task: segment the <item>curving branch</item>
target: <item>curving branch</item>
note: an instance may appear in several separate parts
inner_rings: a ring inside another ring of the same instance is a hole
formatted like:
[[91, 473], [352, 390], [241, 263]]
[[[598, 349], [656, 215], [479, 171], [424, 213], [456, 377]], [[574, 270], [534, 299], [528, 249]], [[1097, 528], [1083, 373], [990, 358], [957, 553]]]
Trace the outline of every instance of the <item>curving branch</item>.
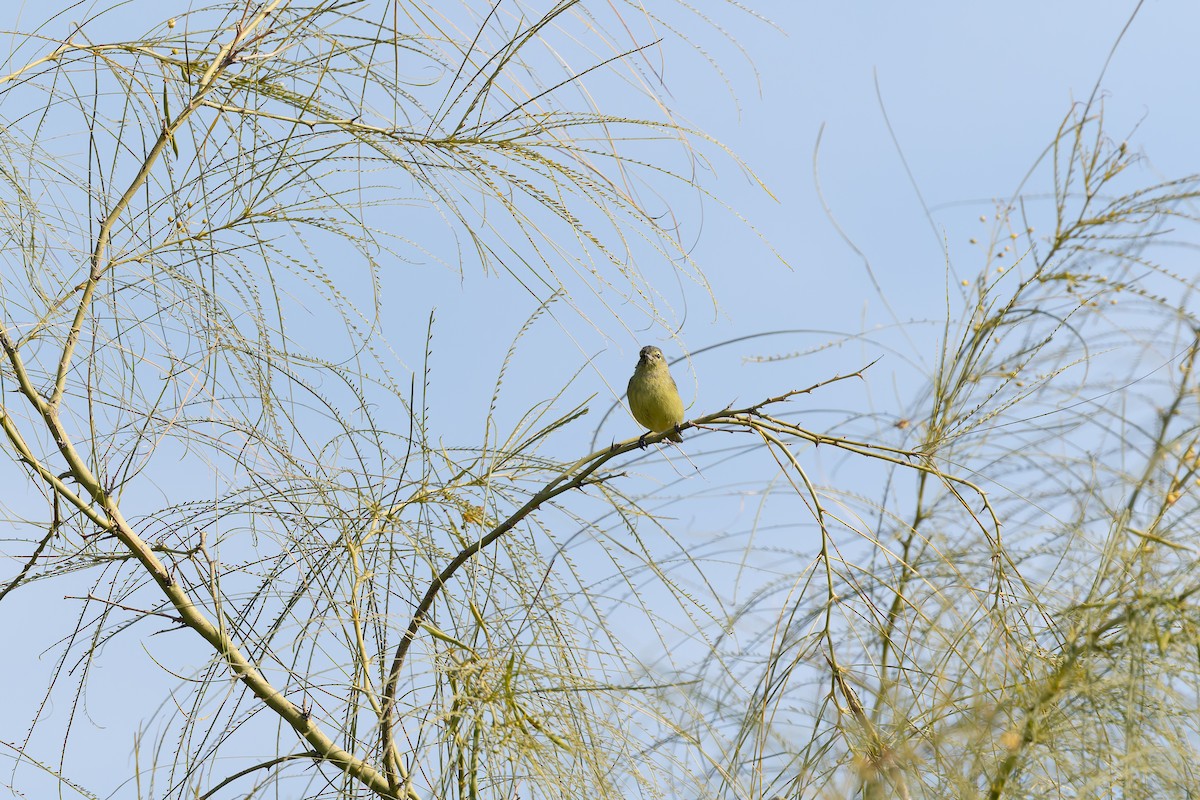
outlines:
[[72, 436], [61, 421], [60, 410], [75, 351], [84, 325], [90, 313], [93, 298], [110, 265], [108, 254], [112, 229], [150, 177], [151, 171], [176, 133], [200, 106], [229, 68], [247, 58], [245, 51], [269, 35], [268, 20], [282, 0], [274, 0], [238, 23], [230, 41], [224, 45], [200, 77], [191, 99], [174, 119], [167, 120], [130, 184], [101, 221], [91, 255], [88, 277], [80, 286], [82, 294], [58, 361], [53, 389], [47, 399], [33, 384], [19, 350], [6, 329], [0, 325], [0, 345], [12, 367], [21, 392], [42, 419], [68, 469], [67, 474], [82, 488], [83, 495], [72, 490], [57, 474], [33, 454], [10, 415], [0, 413], [0, 425], [21, 460], [104, 531], [116, 537], [160, 587], [184, 625], [190, 627], [217, 651], [236, 677], [312, 746], [315, 755], [356, 779], [381, 797], [394, 796], [383, 774], [361, 758], [341, 748], [313, 722], [308, 711], [293, 704], [263, 674], [224, 629], [210, 621], [144, 539], [126, 520], [115, 497], [104, 488], [73, 442]]
[[[395, 650], [383, 689], [380, 731], [385, 767], [392, 792], [400, 792], [404, 778], [395, 741], [396, 720], [395, 711], [400, 675], [413, 642], [427, 620], [439, 595], [460, 569], [474, 557], [493, 544], [539, 508], [564, 493], [607, 480], [614, 476], [594, 477], [599, 468], [618, 456], [664, 441], [676, 431], [669, 430], [623, 441], [585, 456], [567, 467], [504, 521], [453, 557], [432, 581], [419, 602]], [[862, 377], [869, 364], [854, 372], [836, 376], [803, 389], [793, 390], [746, 407], [735, 409], [731, 407], [681, 423], [678, 430], [719, 426], [723, 429], [745, 429], [758, 434], [769, 449], [786, 449], [780, 435], [787, 436], [817, 444], [831, 445], [865, 457], [880, 459], [938, 477], [969, 511], [969, 505], [956, 486], [970, 489], [981, 497], [998, 541], [1000, 523], [984, 491], [970, 480], [946, 473], [933, 464], [930, 457], [917, 451], [906, 450], [817, 433], [765, 413], [763, 409], [843, 380]], [[800, 464], [789, 454], [788, 465], [797, 472], [808, 493], [815, 499], [816, 491]], [[814, 513], [821, 519], [821, 506], [818, 502]], [[987, 534], [989, 529], [971, 513]]]

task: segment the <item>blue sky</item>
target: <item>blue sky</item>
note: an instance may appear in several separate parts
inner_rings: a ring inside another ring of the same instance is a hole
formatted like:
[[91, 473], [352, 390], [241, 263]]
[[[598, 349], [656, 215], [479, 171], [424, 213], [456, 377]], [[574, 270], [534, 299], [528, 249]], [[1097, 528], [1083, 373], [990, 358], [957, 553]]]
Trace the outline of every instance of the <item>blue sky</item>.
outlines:
[[[692, 256], [711, 281], [719, 306], [690, 284], [671, 295], [683, 324], [677, 340], [639, 320], [623, 320], [637, 335], [599, 317], [596, 330], [565, 313], [561, 327], [543, 320], [510, 370], [502, 407], [510, 420], [554, 393], [583, 366], [563, 403], [580, 402], [593, 393], [591, 425], [617, 400], [642, 344], [659, 344], [671, 358], [725, 340], [778, 329], [802, 329], [808, 333], [750, 342], [704, 355], [674, 369], [692, 416], [815, 382], [885, 355], [863, 388], [865, 406], [902, 415], [920, 376], [905, 361], [932, 363], [936, 324], [917, 324], [910, 342], [879, 334], [887, 349], [865, 339], [768, 366], [743, 362], [744, 357], [808, 350], [879, 325], [941, 319], [958, 275], [972, 276], [984, 259], [970, 238], [986, 238], [998, 198], [1007, 199], [1054, 135], [1073, 102], [1088, 99], [1099, 79], [1110, 134], [1144, 155], [1145, 181], [1200, 172], [1197, 139], [1200, 5], [1181, 2], [1146, 2], [1100, 77], [1134, 5], [1075, 0], [1005, 4], [761, 2], [754, 8], [779, 29], [712, 2], [712, 12], [752, 57], [751, 63], [728, 41], [699, 26], [688, 34], [721, 65], [724, 79], [688, 46], [668, 38], [665, 48], [665, 89], [681, 116], [730, 147], [761, 177], [775, 197], [768, 196], [728, 161], [700, 180], [771, 243], [768, 249], [748, 226], [711, 203], [681, 206]], [[461, 275], [441, 269], [385, 272], [384, 291], [404, 295], [405, 314], [387, 322], [401, 360], [416, 368], [428, 310], [436, 305], [435, 422], [448, 444], [472, 444], [482, 433], [488, 398], [509, 342], [536, 304], [522, 291], [465, 263]], [[32, 606], [67, 626], [79, 604], [61, 601], [64, 582], [26, 588], [24, 600], [0, 604], [0, 627], [17, 641], [34, 632], [32, 648], [0, 663], [0, 682], [15, 696], [36, 698], [53, 663], [37, 656], [58, 634]], [[80, 732], [96, 741], [75, 763], [78, 777], [128, 774], [132, 724], [120, 714], [136, 707], [116, 692], [91, 699], [97, 726]], [[844, 242], [821, 208], [812, 172], [815, 151], [824, 198], [843, 230], [870, 262], [882, 292], [872, 290], [861, 257]], [[22, 737], [29, 707], [0, 706], [0, 740]], [[739, 522], [736, 509], [720, 517], [678, 520], [682, 538]], [[633, 422], [618, 409], [599, 432], [602, 440], [636, 435]], [[1052, 189], [1044, 170], [1025, 186], [1033, 196]], [[589, 428], [564, 441], [584, 447], [593, 431]], [[111, 690], [123, 681], [111, 664], [106, 684]], [[21, 26], [27, 30], [37, 8], [25, 5]], [[8, 779], [0, 761], [0, 786]]]
[[[1188, 134], [1198, 120], [1192, 36], [1200, 19], [1200, 9], [1185, 3], [1148, 3], [1142, 8], [1102, 73], [1134, 4], [1028, 3], [999, 8], [947, 2], [920, 5], [774, 2], [754, 6], [776, 28], [726, 7], [717, 16], [753, 62], [728, 41], [698, 25], [687, 33], [720, 67], [720, 75], [696, 50], [668, 37], [663, 58], [665, 91], [683, 119], [717, 138], [745, 161], [771, 190], [768, 196], [731, 163], [717, 160], [714, 174], [699, 176], [706, 187], [745, 220], [683, 194], [676, 210], [692, 256], [711, 282], [719, 308], [694, 286], [667, 292], [682, 326], [679, 342], [637, 317], [617, 321], [597, 318], [595, 328], [563, 316], [563, 335], [532, 336], [507, 385], [513, 413], [556, 391], [587, 358], [595, 358], [568, 398], [599, 392], [593, 411], [617, 400], [641, 344], [659, 344], [671, 358], [740, 336], [772, 330], [805, 329], [811, 334], [757, 341], [708, 353], [676, 376], [694, 415], [857, 368], [883, 354], [879, 348], [855, 344], [768, 366], [745, 364], [743, 358], [807, 350], [871, 328], [915, 321], [911, 342], [891, 341], [894, 351], [873, 369], [869, 390], [876, 411], [903, 404], [918, 373], [903, 365], [905, 358], [929, 368], [937, 322], [946, 316], [949, 288], [960, 277], [972, 278], [985, 259], [971, 238], [988, 241], [998, 204], [1009, 200], [1075, 103], [1086, 101], [1099, 83], [1109, 136], [1145, 156], [1136, 179], [1147, 183], [1200, 170], [1200, 160]], [[508, 344], [534, 303], [513, 285], [480, 276], [466, 263], [463, 276], [430, 274], [422, 287], [436, 300], [440, 337], [435, 368], [456, 385], [444, 400], [481, 399], [454, 419], [479, 417]], [[1033, 220], [1054, 184], [1045, 167], [1024, 185]], [[624, 438], [631, 420], [622, 413], [609, 417], [607, 437]], [[829, 212], [862, 255], [848, 246], [823, 209], [814, 175], [814, 159]], [[402, 339], [424, 330], [425, 314], [407, 315]], [[460, 362], [482, 367], [473, 379], [454, 370]], [[862, 258], [868, 258], [881, 292], [873, 291]], [[404, 271], [393, 286], [411, 286], [412, 275]], [[458, 380], [479, 384], [459, 392]]]

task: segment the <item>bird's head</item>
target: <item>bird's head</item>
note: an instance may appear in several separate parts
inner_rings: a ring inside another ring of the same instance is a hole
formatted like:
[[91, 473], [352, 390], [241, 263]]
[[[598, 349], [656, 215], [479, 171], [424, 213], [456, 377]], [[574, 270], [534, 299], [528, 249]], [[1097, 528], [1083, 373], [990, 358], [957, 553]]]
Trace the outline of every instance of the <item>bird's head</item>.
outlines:
[[645, 346], [640, 351], [639, 366], [652, 366], [660, 364], [665, 365], [665, 357], [661, 350], [655, 346]]

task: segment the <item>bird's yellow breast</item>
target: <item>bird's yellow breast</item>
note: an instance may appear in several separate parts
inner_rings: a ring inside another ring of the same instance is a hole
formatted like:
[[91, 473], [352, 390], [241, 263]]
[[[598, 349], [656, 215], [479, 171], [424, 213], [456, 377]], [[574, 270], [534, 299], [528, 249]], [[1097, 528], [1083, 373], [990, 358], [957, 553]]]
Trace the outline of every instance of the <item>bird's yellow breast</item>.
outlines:
[[672, 429], [684, 420], [684, 407], [677, 388], [665, 364], [643, 366], [639, 364], [629, 382], [627, 392], [630, 409], [637, 422], [652, 431], [660, 432]]

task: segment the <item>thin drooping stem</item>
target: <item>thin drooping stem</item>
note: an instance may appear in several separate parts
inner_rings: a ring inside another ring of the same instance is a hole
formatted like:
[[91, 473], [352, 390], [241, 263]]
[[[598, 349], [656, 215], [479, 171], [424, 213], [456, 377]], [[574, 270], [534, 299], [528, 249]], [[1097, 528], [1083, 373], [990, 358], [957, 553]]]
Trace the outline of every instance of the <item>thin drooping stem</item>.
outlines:
[[166, 120], [138, 171], [121, 196], [101, 221], [91, 254], [88, 278], [81, 284], [82, 295], [66, 337], [49, 403], [51, 408], [56, 408], [61, 404], [73, 358], [84, 324], [90, 313], [93, 297], [109, 265], [108, 254], [112, 230], [149, 178], [153, 168], [166, 148], [195, 111], [202, 106], [205, 98], [218, 84], [218, 79], [243, 56], [244, 50], [270, 33], [259, 31], [282, 0], [272, 0], [255, 14], [237, 25], [234, 36], [222, 47], [198, 81], [196, 88], [188, 102], [174, 119]]
[[82, 293], [59, 358], [54, 384], [48, 398], [38, 391], [30, 377], [18, 347], [4, 327], [0, 325], [0, 345], [12, 367], [21, 392], [42, 419], [68, 469], [67, 473], [83, 490], [73, 491], [63, 479], [33, 454], [11, 416], [0, 412], [0, 426], [21, 460], [51, 485], [56, 493], [80, 509], [98, 528], [116, 537], [160, 587], [182, 621], [215, 649], [236, 677], [305, 739], [321, 759], [359, 780], [372, 791], [384, 797], [393, 796], [382, 772], [340, 747], [313, 722], [308, 712], [295, 705], [271, 684], [222, 627], [213, 624], [123, 514], [115, 497], [107, 491], [84, 459], [61, 420], [60, 411], [76, 348], [97, 290], [109, 267], [109, 247], [113, 228], [146, 183], [167, 146], [231, 66], [243, 58], [245, 51], [271, 33], [265, 24], [282, 0], [272, 0], [252, 15], [240, 21], [230, 41], [222, 47], [198, 81], [191, 98], [175, 118], [167, 120], [123, 194], [102, 219], [90, 256], [88, 276], [80, 286]]
[[[399, 791], [400, 768], [394, 740], [395, 722], [395, 703], [400, 675], [408, 653], [418, 632], [426, 621], [439, 594], [457, 572], [475, 556], [497, 541], [533, 512], [560, 495], [604, 479], [592, 477], [597, 469], [615, 457], [639, 448], [641, 439], [632, 439], [614, 447], [595, 452], [575, 462], [533, 496], [519, 509], [485, 535], [458, 553], [436, 576], [419, 602], [394, 654], [382, 695], [383, 713], [381, 720], [381, 736], [386, 768], [392, 791]], [[649, 444], [664, 440], [672, 431], [645, 436], [645, 442]]]

